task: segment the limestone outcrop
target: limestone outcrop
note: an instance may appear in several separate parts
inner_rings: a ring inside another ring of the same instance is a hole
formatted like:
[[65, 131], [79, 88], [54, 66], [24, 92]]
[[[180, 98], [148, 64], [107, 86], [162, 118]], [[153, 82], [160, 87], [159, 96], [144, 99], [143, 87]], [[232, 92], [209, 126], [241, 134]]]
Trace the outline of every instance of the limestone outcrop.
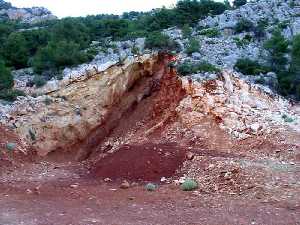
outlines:
[[9, 3], [2, 0], [0, 2], [0, 18], [2, 18], [12, 20], [19, 20], [24, 23], [28, 23], [32, 24], [42, 22], [44, 21], [56, 19], [57, 17], [52, 14], [49, 10], [43, 7], [22, 8], [18, 8], [14, 7]]
[[18, 135], [38, 149], [41, 155], [45, 155], [52, 151], [59, 149], [67, 150], [78, 143], [87, 139], [91, 132], [101, 126], [97, 134], [100, 139], [113, 128], [114, 125], [126, 110], [149, 94], [154, 81], [162, 77], [167, 64], [162, 56], [155, 56], [146, 55], [136, 58], [132, 61], [126, 61], [124, 65], [116, 65], [109, 68], [102, 72], [91, 72], [82, 76], [70, 78], [68, 82], [64, 80], [58, 85], [60, 89], [55, 89], [47, 94], [35, 98], [31, 97], [27, 97], [19, 98], [13, 105], [1, 108], [2, 116], [2, 123], [6, 124], [13, 128]]

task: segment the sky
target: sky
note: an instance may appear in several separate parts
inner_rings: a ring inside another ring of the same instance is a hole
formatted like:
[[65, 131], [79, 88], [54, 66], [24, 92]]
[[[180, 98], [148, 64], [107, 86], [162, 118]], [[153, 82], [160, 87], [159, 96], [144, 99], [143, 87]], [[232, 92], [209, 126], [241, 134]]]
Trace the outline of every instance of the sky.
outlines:
[[136, 11], [148, 11], [154, 8], [158, 8], [164, 6], [168, 7], [172, 6], [176, 4], [177, 0], [5, 0], [8, 2], [12, 3], [13, 6], [20, 7], [25, 7], [42, 6], [50, 10], [52, 13], [60, 18], [70, 16], [82, 16], [100, 14], [122, 14], [123, 12]]

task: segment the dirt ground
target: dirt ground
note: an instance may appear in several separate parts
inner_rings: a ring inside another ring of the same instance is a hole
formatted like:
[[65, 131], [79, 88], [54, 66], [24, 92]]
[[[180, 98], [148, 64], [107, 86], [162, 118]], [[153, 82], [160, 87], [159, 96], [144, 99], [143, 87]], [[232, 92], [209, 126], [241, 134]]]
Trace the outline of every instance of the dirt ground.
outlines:
[[[4, 142], [18, 142], [17, 138], [6, 129], [0, 128], [1, 145], [0, 178], [0, 225], [104, 225], [207, 225], [253, 225], [300, 225], [300, 133], [287, 127], [283, 131], [268, 135], [256, 136], [240, 141], [234, 140], [222, 131], [208, 118], [197, 126], [197, 132], [182, 126], [170, 110], [160, 112], [155, 110], [155, 100], [165, 101], [166, 106], [171, 99], [162, 99], [163, 93], [157, 93], [157, 95], [151, 96], [126, 114], [119, 124], [101, 144], [94, 149], [86, 161], [76, 162], [70, 152], [55, 152], [44, 159], [30, 156], [22, 157], [21, 153], [8, 152], [5, 148]], [[199, 189], [189, 192], [182, 192], [178, 183], [183, 176], [197, 180]], [[158, 185], [158, 189], [153, 192], [145, 191], [145, 184], [150, 181]], [[130, 186], [124, 189], [120, 186], [126, 180]]]
[[[133, 224], [186, 224], [190, 225], [197, 224], [272, 224], [293, 225], [300, 224], [300, 162], [299, 136], [277, 136], [270, 140], [264, 141], [258, 139], [245, 141], [230, 151], [198, 148], [197, 145], [204, 146], [201, 142], [196, 142], [184, 147], [172, 144], [166, 145], [147, 144], [144, 149], [136, 145], [124, 145], [121, 150], [104, 157], [107, 161], [87, 162], [78, 163], [67, 159], [57, 160], [57, 156], [26, 162], [16, 163], [14, 167], [7, 167], [0, 177], [0, 225], [50, 225], [54, 224], [67, 225], [114, 224], [118, 225]], [[199, 189], [192, 192], [183, 192], [173, 181], [184, 175], [198, 179]], [[145, 180], [152, 180], [160, 187], [154, 192], [149, 192], [144, 189]], [[194, 154], [193, 160], [188, 160], [182, 156], [182, 149], [186, 149]], [[123, 179], [127, 179], [132, 186], [127, 189], [121, 189], [120, 185]], [[173, 178], [161, 183], [158, 178], [164, 176], [169, 177], [171, 173]], [[104, 182], [105, 176], [110, 177], [112, 181]], [[142, 174], [144, 180], [136, 180]], [[277, 143], [284, 138], [284, 144]], [[136, 157], [139, 152], [141, 158]]]

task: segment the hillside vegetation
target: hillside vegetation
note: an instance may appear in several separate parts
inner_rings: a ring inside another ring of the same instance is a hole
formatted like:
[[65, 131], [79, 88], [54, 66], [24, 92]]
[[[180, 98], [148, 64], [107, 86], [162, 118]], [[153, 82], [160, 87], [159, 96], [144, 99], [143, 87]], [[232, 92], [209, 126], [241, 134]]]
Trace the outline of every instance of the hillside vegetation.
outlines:
[[[247, 3], [243, 0], [235, 0], [232, 7], [227, 0], [223, 3], [210, 0], [180, 0], [173, 9], [162, 8], [143, 13], [139, 12], [131, 12], [125, 13], [121, 16], [111, 15], [101, 15], [45, 21], [34, 25], [10, 20], [3, 20], [0, 24], [0, 40], [2, 44], [0, 50], [1, 70], [5, 72], [1, 76], [6, 79], [1, 88], [2, 94], [11, 88], [10, 82], [12, 78], [8, 71], [32, 67], [35, 73], [34, 83], [39, 86], [54, 77], [60, 79], [62, 69], [91, 61], [99, 51], [93, 47], [92, 42], [98, 42], [104, 52], [108, 48], [115, 48], [110, 41], [118, 41], [133, 40], [139, 37], [146, 37], [146, 48], [159, 50], [160, 49], [178, 52], [181, 50], [179, 43], [173, 40], [167, 35], [161, 33], [164, 29], [175, 27], [182, 29], [183, 37], [189, 40], [185, 52], [190, 56], [201, 48], [198, 41], [194, 36], [195, 28], [199, 29], [199, 20], [220, 15], [227, 10], [233, 10]], [[299, 71], [299, 37], [295, 37], [293, 41], [288, 41], [281, 35], [280, 31], [276, 31], [270, 40], [266, 41], [264, 47], [269, 54], [268, 59], [269, 65], [261, 65], [253, 59], [240, 59], [235, 68], [241, 72], [246, 71], [251, 71], [255, 74], [267, 71], [272, 71], [278, 74], [281, 94], [300, 96]], [[235, 27], [235, 33], [254, 32], [257, 39], [264, 39], [267, 21], [261, 21], [256, 27], [251, 21], [243, 19]], [[211, 38], [217, 38], [221, 34], [219, 29], [202, 27], [198, 34]], [[236, 43], [242, 48], [253, 40], [253, 36], [249, 35], [242, 39], [236, 39]], [[185, 66], [185, 76], [195, 71], [195, 67], [189, 72]]]

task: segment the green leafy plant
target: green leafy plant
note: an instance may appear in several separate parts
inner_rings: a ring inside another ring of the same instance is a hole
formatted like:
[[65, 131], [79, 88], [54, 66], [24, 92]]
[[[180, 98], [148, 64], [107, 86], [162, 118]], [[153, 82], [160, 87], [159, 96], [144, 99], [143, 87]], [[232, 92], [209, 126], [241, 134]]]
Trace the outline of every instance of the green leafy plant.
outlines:
[[3, 89], [5, 90], [0, 90], [0, 99], [6, 100], [7, 101], [12, 102], [16, 100], [18, 96], [26, 96], [26, 95], [23, 91], [15, 89]]
[[182, 28], [182, 32], [183, 38], [189, 38], [191, 36], [192, 32], [192, 31], [191, 27], [187, 24], [185, 24]]
[[204, 29], [199, 32], [200, 35], [202, 35], [212, 38], [212, 37], [216, 37], [220, 35], [221, 34], [219, 30], [216, 28], [207, 28], [209, 29]]
[[12, 88], [14, 83], [13, 82], [13, 78], [10, 69], [6, 67], [4, 61], [2, 60], [0, 60], [0, 90], [7, 89], [8, 89]]
[[152, 32], [154, 33], [150, 33], [146, 39], [145, 43], [145, 47], [151, 49], [163, 50], [172, 51], [179, 51], [180, 46], [179, 45], [176, 41], [170, 39], [167, 35], [163, 34], [160, 32]]
[[240, 33], [245, 31], [246, 32], [252, 31], [254, 27], [254, 25], [250, 20], [246, 19], [242, 18], [244, 19], [239, 20], [237, 24], [236, 24], [234, 28], [236, 33]]
[[247, 2], [247, 0], [234, 0], [233, 3], [233, 4], [236, 8], [240, 8], [238, 7], [245, 5]]
[[149, 191], [155, 191], [157, 189], [157, 185], [156, 185], [152, 183], [148, 183], [145, 187], [146, 190]]
[[33, 83], [37, 86], [35, 87], [39, 87], [38, 88], [43, 86], [47, 83], [46, 79], [42, 76], [37, 75], [37, 77], [36, 75], [33, 79]]
[[285, 71], [288, 60], [286, 55], [289, 51], [288, 47], [289, 45], [289, 41], [285, 39], [280, 30], [276, 29], [273, 33], [271, 38], [267, 41], [264, 44], [265, 49], [268, 51], [269, 57], [268, 59], [271, 66], [274, 71], [279, 73]]
[[270, 69], [265, 66], [260, 65], [257, 61], [254, 61], [248, 58], [244, 58], [242, 59], [238, 59], [234, 67], [236, 70], [246, 75], [257, 75], [261, 73], [265, 73], [270, 72]]
[[194, 38], [192, 38], [191, 40], [190, 38], [188, 45], [186, 49], [186, 53], [189, 55], [190, 55], [195, 52], [198, 52], [200, 49], [200, 44], [198, 40]]
[[7, 143], [6, 145], [6, 149], [9, 151], [14, 151], [16, 147], [16, 143]]
[[194, 190], [198, 188], [198, 183], [194, 180], [190, 179], [186, 179], [182, 185], [181, 183], [181, 190], [186, 191], [190, 191]]

